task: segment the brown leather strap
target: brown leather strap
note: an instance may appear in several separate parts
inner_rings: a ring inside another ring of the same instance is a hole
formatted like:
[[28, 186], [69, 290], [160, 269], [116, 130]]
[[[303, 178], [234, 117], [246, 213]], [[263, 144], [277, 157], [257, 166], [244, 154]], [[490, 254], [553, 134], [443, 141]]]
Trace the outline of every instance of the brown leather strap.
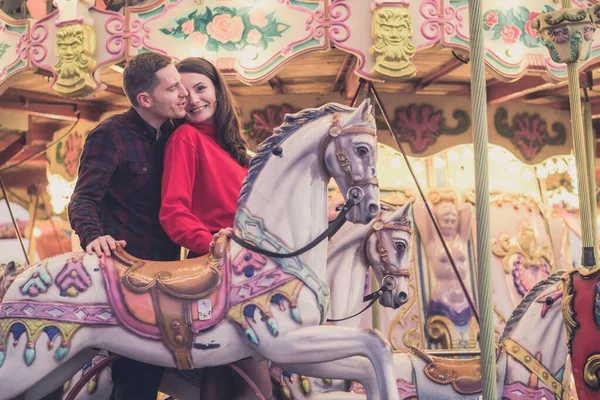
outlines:
[[162, 291], [155, 286], [151, 291], [152, 299], [156, 314], [157, 320], [165, 346], [172, 352], [178, 369], [194, 369], [191, 353], [194, 337], [192, 327], [192, 319], [190, 302], [177, 300]]

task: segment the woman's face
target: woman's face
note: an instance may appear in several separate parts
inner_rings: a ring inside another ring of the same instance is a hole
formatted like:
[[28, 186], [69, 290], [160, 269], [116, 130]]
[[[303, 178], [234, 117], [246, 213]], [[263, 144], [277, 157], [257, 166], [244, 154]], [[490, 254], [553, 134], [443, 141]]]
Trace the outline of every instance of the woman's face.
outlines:
[[186, 119], [192, 123], [198, 123], [213, 124], [213, 119], [216, 109], [216, 92], [215, 87], [210, 79], [204, 75], [196, 73], [181, 73], [182, 84], [189, 94], [185, 105]]

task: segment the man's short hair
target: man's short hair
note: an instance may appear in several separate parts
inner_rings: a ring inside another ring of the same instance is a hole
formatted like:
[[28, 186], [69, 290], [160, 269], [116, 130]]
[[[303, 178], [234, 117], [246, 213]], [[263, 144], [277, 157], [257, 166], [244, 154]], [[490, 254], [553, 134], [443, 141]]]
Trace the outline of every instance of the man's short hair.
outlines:
[[156, 75], [158, 71], [172, 63], [172, 59], [168, 56], [161, 54], [150, 52], [139, 54], [128, 61], [123, 73], [123, 89], [130, 102], [134, 107], [138, 107], [139, 103], [137, 97], [140, 93], [145, 92], [151, 93], [157, 87], [160, 82]]

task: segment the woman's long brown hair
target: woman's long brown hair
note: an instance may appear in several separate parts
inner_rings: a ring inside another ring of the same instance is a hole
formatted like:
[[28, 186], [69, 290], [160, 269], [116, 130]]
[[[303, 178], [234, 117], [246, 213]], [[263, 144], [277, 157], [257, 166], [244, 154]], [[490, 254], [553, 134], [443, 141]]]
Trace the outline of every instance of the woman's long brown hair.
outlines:
[[239, 114], [239, 107], [233, 96], [222, 75], [213, 64], [204, 58], [195, 57], [191, 57], [183, 60], [176, 65], [177, 69], [180, 73], [197, 73], [208, 77], [214, 85], [216, 97], [217, 105], [214, 116], [215, 128], [215, 137], [218, 144], [226, 151], [242, 166], [247, 167], [249, 164], [250, 158], [247, 152], [247, 144], [241, 134], [241, 124]]

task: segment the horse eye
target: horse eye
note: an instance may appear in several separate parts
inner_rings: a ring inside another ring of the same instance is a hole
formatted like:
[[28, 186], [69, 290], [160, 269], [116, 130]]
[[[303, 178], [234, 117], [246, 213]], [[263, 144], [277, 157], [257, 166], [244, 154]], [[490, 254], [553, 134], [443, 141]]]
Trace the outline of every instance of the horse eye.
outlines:
[[406, 244], [403, 242], [395, 242], [394, 245], [397, 251], [401, 252], [402, 253], [404, 252], [406, 248]]
[[367, 156], [365, 155], [369, 154], [369, 150], [368, 147], [364, 146], [361, 146], [356, 149], [357, 154], [362, 157], [363, 156]]
[[340, 211], [342, 210], [344, 206], [342, 205], [338, 205], [335, 209], [336, 211]]

